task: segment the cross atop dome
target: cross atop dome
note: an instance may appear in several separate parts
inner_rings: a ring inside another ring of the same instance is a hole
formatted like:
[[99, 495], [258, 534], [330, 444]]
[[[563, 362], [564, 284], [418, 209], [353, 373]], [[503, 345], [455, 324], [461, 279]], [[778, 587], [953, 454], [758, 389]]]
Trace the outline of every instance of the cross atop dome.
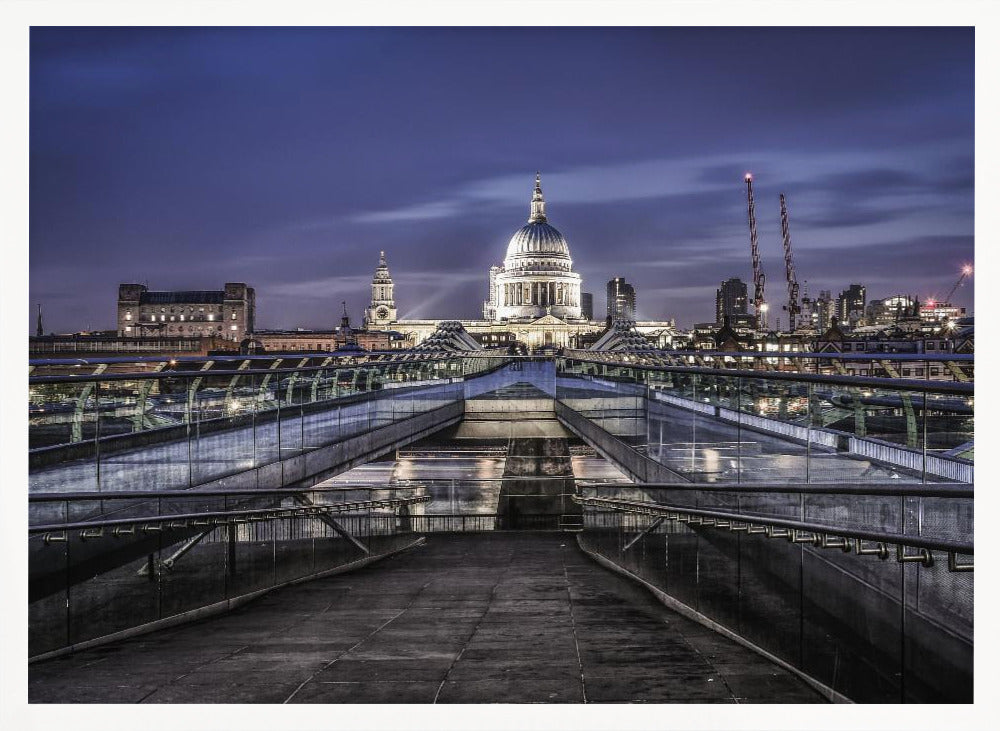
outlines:
[[545, 203], [540, 183], [540, 172], [536, 172], [536, 177], [534, 190], [531, 202], [530, 213], [528, 223], [547, 223], [545, 211]]

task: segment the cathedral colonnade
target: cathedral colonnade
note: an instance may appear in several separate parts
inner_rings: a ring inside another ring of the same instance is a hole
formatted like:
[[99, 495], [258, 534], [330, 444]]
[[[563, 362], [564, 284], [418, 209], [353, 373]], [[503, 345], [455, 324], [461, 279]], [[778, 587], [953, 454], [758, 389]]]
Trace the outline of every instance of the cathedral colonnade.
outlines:
[[544, 280], [511, 282], [501, 284], [498, 298], [504, 306], [533, 305], [544, 307], [560, 305], [560, 306], [579, 307], [580, 303], [580, 285], [578, 281], [562, 282], [542, 279]]

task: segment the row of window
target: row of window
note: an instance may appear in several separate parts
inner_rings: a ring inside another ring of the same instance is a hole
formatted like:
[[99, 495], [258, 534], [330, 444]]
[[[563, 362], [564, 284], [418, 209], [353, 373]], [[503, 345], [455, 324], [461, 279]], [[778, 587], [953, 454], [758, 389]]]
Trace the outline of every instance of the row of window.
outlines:
[[[191, 314], [187, 316], [187, 320], [192, 321], [215, 321], [215, 313], [208, 313], [207, 316], [200, 316], [205, 308], [200, 308], [198, 315]], [[157, 315], [146, 311], [142, 311], [139, 317], [140, 321], [143, 317], [148, 316], [149, 321], [153, 322], [157, 321]], [[178, 315], [169, 315], [169, 321], [173, 322], [178, 319], [183, 322], [186, 316], [183, 313]], [[132, 321], [132, 311], [126, 311], [124, 317], [125, 321]], [[235, 310], [231, 312], [230, 320], [237, 320], [237, 313]], [[162, 314], [158, 317], [161, 322], [167, 321], [168, 315]], [[160, 308], [162, 313], [164, 308]]]
[[[211, 325], [207, 328], [188, 326], [186, 328], [187, 333], [209, 334], [213, 332]], [[185, 332], [185, 326], [168, 326], [167, 332], [173, 333], [174, 332], [181, 333]], [[231, 325], [229, 329], [233, 332], [238, 332], [238, 325]], [[130, 334], [133, 330], [133, 326], [127, 326], [123, 329]], [[219, 325], [215, 327], [215, 332], [221, 332], [223, 329], [222, 325]]]
[[[949, 351], [948, 342], [931, 341], [924, 341], [924, 351]], [[864, 342], [844, 342], [842, 346], [843, 351], [853, 351], [866, 352], [870, 343]], [[887, 346], [886, 344], [875, 341], [871, 343], [874, 349], [870, 352], [895, 352], [887, 348], [896, 346]]]
[[328, 352], [336, 349], [336, 344], [324, 343], [279, 342], [277, 343], [267, 343], [266, 348], [272, 351], [292, 350], [297, 351], [310, 351]]
[[513, 262], [512, 266], [507, 268], [508, 271], [515, 269], [521, 270], [526, 269], [532, 269], [542, 267], [547, 270], [555, 268], [570, 271], [572, 266], [568, 263], [563, 261], [556, 261], [548, 260], [544, 261], [534, 260], [518, 260]]

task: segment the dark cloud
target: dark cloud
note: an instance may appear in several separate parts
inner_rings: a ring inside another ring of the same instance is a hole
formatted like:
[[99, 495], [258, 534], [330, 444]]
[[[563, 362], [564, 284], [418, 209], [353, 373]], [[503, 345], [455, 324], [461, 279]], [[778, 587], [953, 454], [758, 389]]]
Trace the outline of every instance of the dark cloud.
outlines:
[[770, 297], [784, 289], [777, 194], [788, 194], [797, 267], [814, 292], [870, 277], [873, 290], [927, 292], [971, 255], [973, 168], [973, 30], [958, 28], [681, 28], [34, 28], [31, 33], [30, 250], [32, 301], [45, 304], [47, 325], [56, 331], [112, 325], [117, 283], [139, 280], [161, 288], [209, 288], [244, 279], [258, 289], [259, 322], [268, 327], [334, 324], [342, 299], [359, 315], [379, 249], [388, 250], [401, 312], [430, 316], [478, 316], [489, 266], [503, 257], [509, 235], [524, 222], [533, 171], [544, 171], [553, 223], [564, 232], [599, 311], [607, 278], [623, 274], [639, 287], [640, 312], [689, 324], [711, 317], [715, 288], [723, 278], [751, 278], [743, 173], [750, 167], [757, 177], [758, 223]]
[[829, 229], [845, 227], [855, 227], [890, 222], [904, 219], [909, 215], [923, 210], [920, 206], [875, 207], [863, 201], [851, 200], [835, 205], [824, 211], [819, 211], [811, 214], [801, 215], [796, 218], [796, 223], [814, 227]]

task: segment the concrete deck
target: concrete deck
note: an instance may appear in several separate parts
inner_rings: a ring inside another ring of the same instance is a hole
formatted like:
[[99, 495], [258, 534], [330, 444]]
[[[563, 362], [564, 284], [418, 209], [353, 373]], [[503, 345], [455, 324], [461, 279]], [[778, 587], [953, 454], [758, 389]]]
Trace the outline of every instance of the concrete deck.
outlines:
[[684, 702], [711, 703], [758, 702], [787, 703], [824, 702], [820, 696], [795, 676], [746, 649], [664, 608], [646, 590], [590, 561], [568, 534], [501, 533], [472, 535], [431, 535], [426, 546], [355, 572], [276, 591], [228, 615], [29, 666], [30, 702], [291, 703]]

